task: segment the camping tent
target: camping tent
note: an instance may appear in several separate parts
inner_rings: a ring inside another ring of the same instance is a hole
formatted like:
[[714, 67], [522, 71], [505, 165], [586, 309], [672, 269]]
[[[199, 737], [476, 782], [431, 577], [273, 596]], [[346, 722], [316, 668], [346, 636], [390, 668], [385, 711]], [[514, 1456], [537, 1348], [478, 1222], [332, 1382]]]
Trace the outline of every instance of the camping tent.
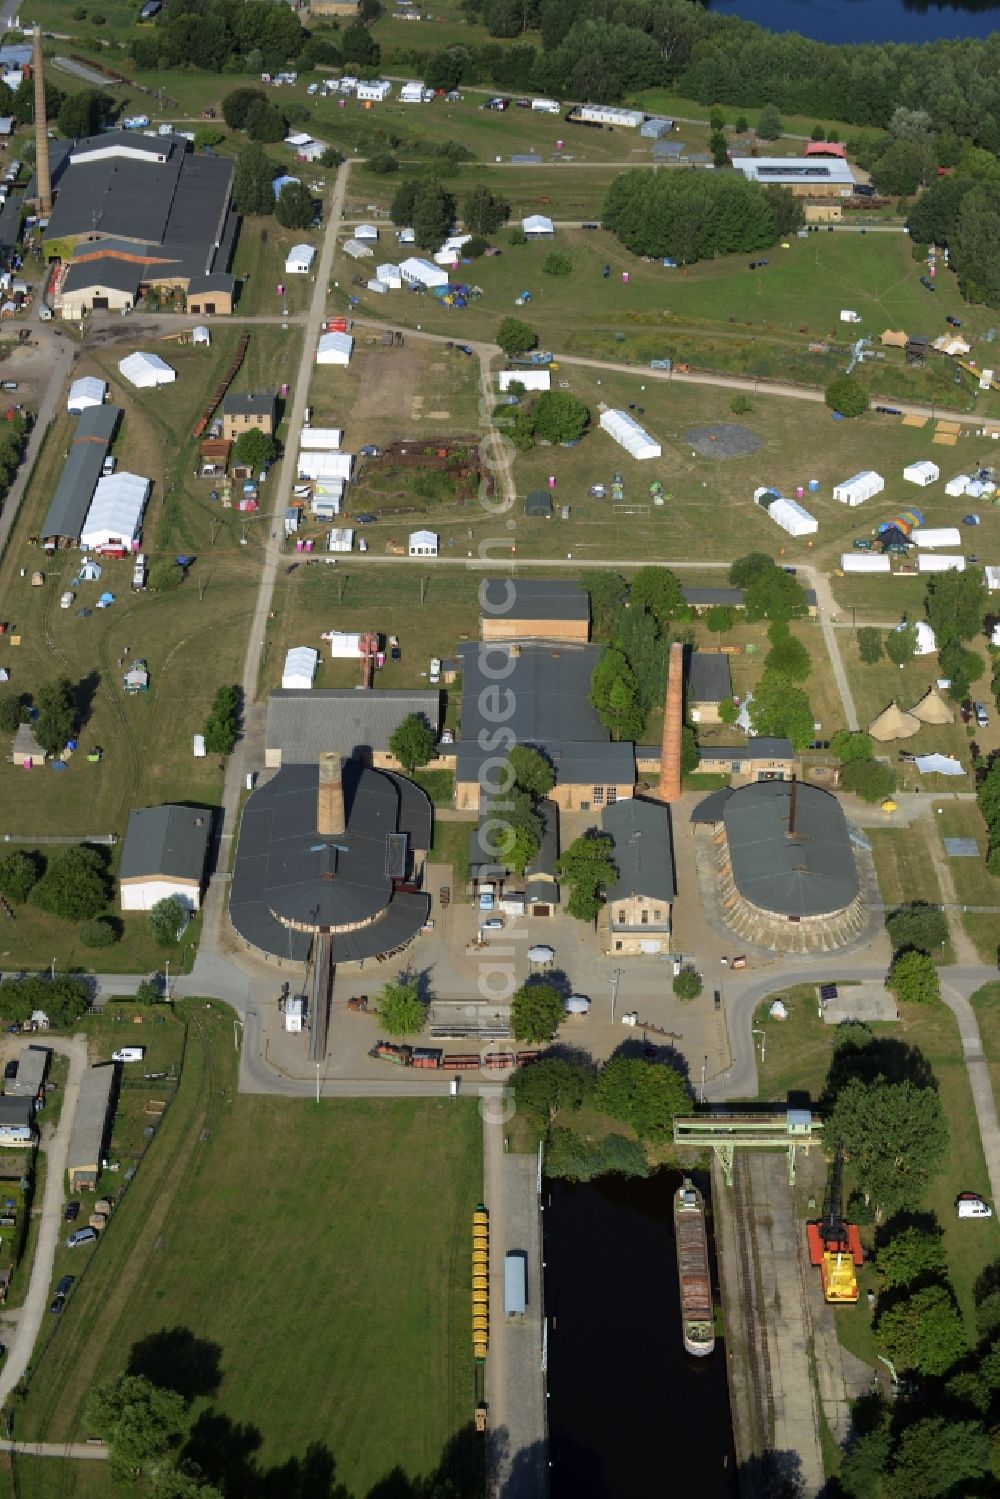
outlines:
[[118, 367], [122, 376], [137, 388], [150, 388], [174, 382], [176, 378], [176, 372], [157, 355], [138, 351], [120, 360]]
[[883, 347], [888, 347], [905, 348], [908, 341], [908, 337], [905, 331], [885, 329], [880, 336], [880, 342]]
[[909, 482], [924, 487], [938, 480], [940, 476], [940, 471], [938, 466], [929, 460], [920, 460], [903, 467], [903, 478]]
[[281, 685], [282, 689], [306, 689], [311, 688], [318, 668], [319, 652], [313, 648], [301, 646], [290, 648], [287, 652], [282, 675]]
[[605, 431], [635, 459], [644, 460], [661, 457], [663, 447], [645, 429], [626, 412], [619, 409], [609, 408], [602, 413], [600, 419], [600, 428]]
[[754, 491], [754, 501], [765, 509], [770, 518], [791, 536], [797, 537], [817, 533], [819, 524], [812, 515], [796, 502], [779, 495], [775, 490], [763, 487]]
[[914, 528], [923, 525], [923, 514], [914, 508], [908, 508], [886, 521], [881, 523], [878, 528], [880, 534], [892, 530], [897, 530], [905, 536], [909, 535]]
[[286, 274], [308, 274], [315, 258], [316, 250], [311, 244], [298, 244], [291, 247], [286, 257], [285, 270]]
[[944, 700], [936, 686], [932, 686], [928, 691], [910, 711], [911, 715], [919, 719], [922, 723], [938, 725], [949, 724], [955, 720], [953, 711]]
[[900, 709], [896, 702], [892, 702], [868, 725], [868, 734], [879, 743], [886, 743], [891, 741], [913, 737], [921, 728], [921, 721], [912, 714]]
[[351, 552], [353, 545], [353, 530], [348, 528], [335, 528], [330, 531], [328, 538], [328, 549], [332, 552]]
[[345, 253], [353, 259], [359, 259], [373, 257], [374, 253], [370, 246], [363, 243], [357, 240], [352, 237], [345, 241], [342, 248]]
[[399, 266], [394, 263], [384, 263], [376, 267], [376, 278], [386, 288], [390, 290], [397, 290], [402, 288], [402, 276]]
[[329, 644], [331, 659], [355, 659], [361, 656], [361, 634], [336, 631], [329, 631], [322, 634], [320, 638]]
[[961, 546], [961, 535], [956, 527], [918, 527], [912, 531], [911, 539], [920, 549], [938, 549], [944, 547], [956, 547]]
[[889, 573], [891, 569], [889, 556], [882, 554], [852, 552], [841, 554], [840, 568], [843, 573]]
[[945, 492], [948, 497], [960, 497], [966, 493], [969, 486], [973, 481], [971, 476], [966, 474], [959, 474], [945, 483]]
[[349, 334], [341, 332], [328, 332], [321, 335], [317, 346], [316, 363], [322, 365], [333, 365], [345, 367], [349, 365], [353, 352], [354, 340]]
[[964, 556], [960, 555], [924, 552], [917, 559], [918, 573], [924, 573], [954, 571], [964, 572], [966, 564]]
[[875, 471], [867, 470], [858, 473], [833, 487], [833, 499], [854, 508], [885, 489], [885, 479]]
[[521, 384], [526, 391], [549, 391], [551, 387], [551, 376], [548, 368], [542, 369], [515, 368], [498, 371], [498, 381], [501, 392], [507, 392], [512, 384]]
[[71, 385], [67, 401], [67, 412], [78, 414], [89, 407], [103, 405], [108, 388], [104, 381], [92, 376], [86, 376], [75, 380]]
[[[937, 650], [937, 640], [933, 629], [925, 620], [916, 620], [914, 624], [916, 635], [916, 641], [914, 654], [919, 656], [935, 654]], [[907, 628], [907, 623], [903, 622], [895, 628], [898, 633]]]
[[961, 776], [965, 773], [961, 764], [956, 758], [937, 753], [933, 753], [928, 755], [916, 757], [917, 770], [924, 774], [933, 773], [951, 776]]

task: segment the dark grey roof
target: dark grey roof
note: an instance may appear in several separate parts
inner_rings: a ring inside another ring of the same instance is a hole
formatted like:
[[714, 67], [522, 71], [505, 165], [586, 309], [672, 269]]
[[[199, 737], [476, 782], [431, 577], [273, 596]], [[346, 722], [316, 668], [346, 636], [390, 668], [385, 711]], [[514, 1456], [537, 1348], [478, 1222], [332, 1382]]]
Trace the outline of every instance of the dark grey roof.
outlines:
[[97, 258], [72, 262], [63, 284], [63, 293], [94, 287], [106, 287], [135, 295], [142, 280], [142, 265], [135, 261], [128, 261], [112, 255], [103, 255]]
[[9, 195], [0, 212], [0, 259], [5, 260], [9, 259], [20, 238], [21, 219], [24, 207], [24, 197], [19, 192]]
[[67, 1169], [71, 1172], [82, 1167], [99, 1166], [108, 1124], [109, 1106], [116, 1073], [115, 1064], [107, 1063], [87, 1068], [81, 1079], [76, 1112], [67, 1157]]
[[526, 867], [526, 877], [537, 875], [554, 875], [556, 863], [559, 857], [559, 806], [549, 798], [544, 798], [537, 805], [536, 810], [542, 822], [542, 835], [538, 852]]
[[[525, 868], [525, 896], [527, 901], [553, 901], [558, 899], [558, 889], [555, 878], [555, 865], [559, 855], [559, 811], [557, 803], [546, 797], [537, 804], [537, 811], [542, 823], [542, 835], [538, 852]], [[469, 838], [468, 857], [470, 876], [474, 878], [508, 878], [510, 873], [509, 868], [491, 846], [496, 834], [491, 824], [491, 813], [488, 803], [481, 808], [479, 825], [471, 830]]]
[[731, 676], [728, 656], [720, 653], [701, 652], [694, 650], [687, 655], [687, 695], [690, 703], [710, 703], [717, 704], [732, 696]]
[[172, 804], [132, 810], [129, 818], [118, 871], [119, 880], [154, 876], [200, 881], [203, 874], [211, 825], [211, 814], [205, 810]]
[[485, 578], [480, 585], [480, 601], [488, 600], [490, 607], [481, 607], [481, 617], [488, 618], [575, 620], [589, 621], [589, 596], [579, 583], [570, 579], [532, 579], [518, 578]]
[[34, 1115], [34, 1101], [32, 1096], [13, 1096], [8, 1094], [0, 1097], [0, 1126], [21, 1128], [31, 1126]]
[[266, 704], [265, 749], [281, 751], [282, 764], [317, 764], [320, 753], [333, 750], [347, 757], [363, 758], [372, 751], [388, 751], [391, 735], [410, 713], [423, 714], [436, 734], [440, 733], [441, 693], [434, 689], [409, 690], [347, 689], [278, 689], [271, 693]]
[[430, 809], [419, 811], [419, 799], [428, 800], [416, 785], [348, 760], [342, 768], [347, 832], [333, 839], [316, 831], [318, 764], [286, 766], [249, 798], [243, 813], [231, 887], [230, 912], [235, 929], [254, 946], [284, 957], [293, 938], [293, 954], [309, 949], [308, 935], [288, 929], [278, 917], [312, 929], [357, 926], [331, 934], [333, 961], [355, 961], [397, 948], [416, 935], [429, 911], [427, 895], [395, 890], [388, 866], [390, 836], [409, 831], [413, 845], [426, 850], [430, 842]]
[[718, 605], [742, 608], [744, 604], [744, 593], [742, 589], [727, 587], [708, 587], [689, 585], [682, 585], [682, 596], [687, 604], [697, 607], [709, 607]]
[[7, 1095], [25, 1095], [34, 1098], [43, 1082], [51, 1055], [51, 1048], [35, 1045], [28, 1045], [23, 1048], [17, 1060], [17, 1070], [14, 1078], [6, 1081], [5, 1087]]
[[51, 538], [78, 540], [91, 503], [106, 455], [122, 413], [120, 408], [106, 404], [88, 408], [80, 414], [70, 451], [53, 494], [41, 532], [43, 540]]
[[733, 787], [721, 787], [712, 792], [696, 805], [691, 815], [691, 822], [697, 824], [709, 824], [714, 825], [722, 821], [725, 804], [733, 793]]
[[723, 815], [735, 884], [746, 900], [767, 911], [790, 917], [815, 917], [842, 910], [854, 900], [860, 888], [846, 821], [838, 800], [826, 790], [795, 781], [758, 782], [734, 792], [725, 804]]
[[724, 746], [704, 744], [699, 745], [700, 761], [707, 762], [718, 760], [723, 762], [755, 759], [784, 760], [795, 760], [795, 752], [790, 740], [760, 736], [749, 738], [745, 744]]
[[552, 501], [550, 493], [544, 490], [533, 490], [528, 493], [525, 502], [525, 515], [530, 516], [539, 516], [546, 517], [552, 514]]
[[223, 415], [267, 415], [274, 418], [277, 397], [275, 391], [255, 393], [228, 393], [223, 400]]
[[669, 809], [665, 804], [631, 797], [606, 806], [602, 815], [602, 827], [614, 840], [614, 861], [619, 871], [618, 882], [606, 893], [609, 902], [635, 895], [671, 902], [676, 894]]
[[233, 276], [224, 272], [213, 272], [207, 275], [198, 277], [192, 277], [188, 283], [187, 296], [201, 295], [217, 291], [233, 293], [235, 289], [235, 280]]

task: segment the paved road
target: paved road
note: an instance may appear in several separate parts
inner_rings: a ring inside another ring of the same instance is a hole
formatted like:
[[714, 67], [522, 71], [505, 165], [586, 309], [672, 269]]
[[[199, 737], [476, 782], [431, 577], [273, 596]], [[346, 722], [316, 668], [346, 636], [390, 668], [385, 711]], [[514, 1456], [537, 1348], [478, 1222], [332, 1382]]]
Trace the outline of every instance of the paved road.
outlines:
[[837, 611], [827, 575], [810, 565], [800, 565], [799, 569], [808, 579], [817, 596], [817, 613], [844, 713], [847, 726], [852, 730], [859, 729], [859, 720], [846, 672], [840, 652], [839, 643], [833, 629], [832, 617]]
[[50, 424], [56, 413], [73, 360], [74, 347], [70, 339], [56, 330], [46, 330], [42, 327], [34, 327], [33, 334], [43, 346], [47, 346], [49, 376], [26, 448], [25, 455], [0, 511], [0, 556], [3, 555], [21, 503], [26, 485]]
[[991, 1195], [995, 1204], [1000, 1204], [1000, 1128], [989, 1071], [974, 1010], [965, 994], [957, 991], [946, 979], [942, 988], [943, 999], [957, 1020], [990, 1182]]
[[104, 1461], [108, 1456], [108, 1449], [103, 1443], [69, 1443], [65, 1444], [16, 1442], [0, 1439], [0, 1452], [11, 1452], [28, 1456], [65, 1459]]
[[63, 1225], [62, 1217], [69, 1141], [76, 1114], [80, 1083], [87, 1064], [86, 1038], [81, 1035], [70, 1038], [46, 1037], [46, 1045], [69, 1057], [69, 1073], [56, 1132], [45, 1145], [46, 1172], [39, 1231], [28, 1290], [13, 1332], [6, 1359], [0, 1369], [0, 1407], [4, 1403], [27, 1369], [48, 1305], [54, 1255]]

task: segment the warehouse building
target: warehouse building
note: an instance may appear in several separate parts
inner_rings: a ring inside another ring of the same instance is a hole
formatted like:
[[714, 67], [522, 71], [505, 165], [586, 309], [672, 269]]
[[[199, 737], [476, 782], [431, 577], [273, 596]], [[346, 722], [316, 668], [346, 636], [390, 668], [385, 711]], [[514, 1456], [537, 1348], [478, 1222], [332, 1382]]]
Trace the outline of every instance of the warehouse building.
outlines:
[[479, 586], [481, 638], [486, 641], [537, 640], [566, 640], [584, 643], [588, 641], [590, 625], [589, 595], [578, 583], [570, 579], [531, 579], [519, 577], [484, 579]]
[[84, 1073], [81, 1081], [76, 1112], [67, 1157], [67, 1171], [71, 1193], [96, 1190], [101, 1173], [106, 1145], [110, 1130], [116, 1074], [115, 1064], [104, 1063], [88, 1068]]
[[314, 689], [307, 694], [295, 689], [274, 690], [267, 699], [265, 727], [265, 765], [270, 768], [299, 764], [316, 764], [322, 751], [329, 750], [379, 768], [400, 768], [389, 747], [392, 734], [410, 714], [422, 715], [437, 736], [441, 727], [441, 698], [438, 689], [359, 690], [354, 688]]
[[75, 546], [79, 542], [102, 471], [103, 465], [123, 412], [115, 405], [90, 406], [81, 412], [67, 458], [53, 494], [41, 533], [46, 548]]
[[179, 805], [165, 804], [159, 806], [137, 809], [130, 813], [118, 873], [121, 906], [123, 910], [149, 910], [161, 899], [176, 897], [190, 910], [199, 909], [211, 826], [211, 815], [207, 810]]
[[609, 926], [609, 950], [614, 956], [657, 955], [670, 952], [672, 904], [676, 894], [670, 811], [666, 804], [634, 797], [604, 808], [601, 829], [614, 840], [613, 858], [619, 872], [616, 884], [607, 891], [606, 908]]
[[795, 197], [819, 198], [852, 196], [856, 186], [855, 176], [848, 162], [840, 158], [732, 157], [732, 166], [749, 180], [762, 186], [777, 185], [787, 187]]

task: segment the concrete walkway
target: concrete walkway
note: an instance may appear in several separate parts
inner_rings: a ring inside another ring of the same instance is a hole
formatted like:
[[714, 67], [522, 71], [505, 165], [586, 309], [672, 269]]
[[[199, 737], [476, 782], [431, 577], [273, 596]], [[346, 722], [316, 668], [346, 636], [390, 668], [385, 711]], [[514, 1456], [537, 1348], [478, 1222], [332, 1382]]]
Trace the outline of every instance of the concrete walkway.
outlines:
[[46, 1172], [39, 1231], [27, 1294], [21, 1308], [5, 1361], [0, 1369], [0, 1406], [4, 1403], [27, 1370], [48, 1305], [53, 1263], [59, 1237], [63, 1228], [63, 1209], [68, 1148], [76, 1113], [81, 1080], [87, 1065], [87, 1045], [85, 1036], [78, 1035], [68, 1039], [46, 1036], [46, 1045], [69, 1058], [69, 1071], [59, 1121], [53, 1136], [43, 1143], [46, 1159]]
[[798, 568], [808, 579], [816, 594], [818, 618], [843, 709], [847, 725], [853, 732], [859, 728], [859, 721], [849, 683], [832, 622], [833, 616], [838, 612], [827, 575], [812, 566], [805, 565]]
[[105, 1461], [108, 1457], [108, 1448], [102, 1443], [70, 1443], [64, 1444], [17, 1442], [0, 1439], [0, 1452], [5, 1452], [37, 1457], [98, 1461]]
[[1000, 1204], [1000, 1126], [988, 1067], [974, 1010], [970, 1000], [945, 981], [942, 985], [942, 998], [957, 1021], [990, 1183], [991, 1195], [995, 1204]]

